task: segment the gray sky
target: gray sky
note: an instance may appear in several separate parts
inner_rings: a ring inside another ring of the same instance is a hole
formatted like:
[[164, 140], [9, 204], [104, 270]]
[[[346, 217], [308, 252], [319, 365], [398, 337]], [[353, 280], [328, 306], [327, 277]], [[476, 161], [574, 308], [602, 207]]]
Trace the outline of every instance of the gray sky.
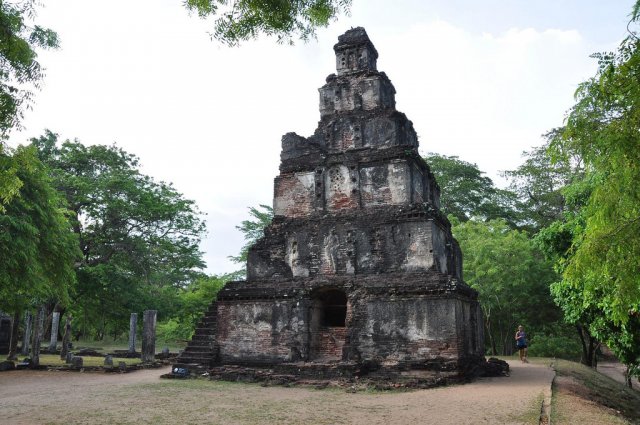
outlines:
[[226, 258], [237, 253], [244, 241], [235, 226], [248, 217], [246, 207], [272, 203], [273, 179], [278, 172], [281, 135], [291, 131], [308, 137], [319, 122], [318, 89], [335, 67], [332, 47], [341, 33], [354, 26], [364, 26], [379, 53], [378, 69], [387, 73], [396, 88], [397, 109], [407, 114], [419, 135], [421, 151], [452, 155], [476, 164], [500, 185], [499, 171], [516, 168], [521, 162], [521, 152], [542, 143], [541, 134], [561, 124], [578, 84], [595, 73], [597, 63], [588, 56], [596, 51], [613, 50], [626, 33], [626, 27], [633, 0], [484, 0], [421, 0], [411, 1], [353, 0], [352, 14], [319, 31], [317, 40], [292, 46], [278, 46], [272, 38], [249, 42], [238, 48], [227, 48], [209, 38], [210, 23], [188, 15], [180, 0], [114, 0], [107, 2], [68, 0], [46, 2], [36, 21], [59, 32], [63, 48], [38, 56], [47, 70], [45, 82], [24, 122], [26, 130], [12, 134], [10, 142], [14, 146], [49, 129], [66, 138], [77, 138], [85, 144], [116, 144], [140, 157], [144, 173], [173, 184], [205, 212], [209, 233], [202, 246], [210, 273], [224, 273], [238, 268]]

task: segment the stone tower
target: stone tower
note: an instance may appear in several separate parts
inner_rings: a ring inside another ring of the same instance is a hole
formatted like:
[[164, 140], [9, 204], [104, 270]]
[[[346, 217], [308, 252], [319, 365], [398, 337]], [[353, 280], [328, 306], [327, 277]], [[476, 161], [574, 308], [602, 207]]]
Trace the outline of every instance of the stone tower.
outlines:
[[343, 375], [367, 373], [380, 376], [435, 375], [461, 376], [483, 360], [482, 320], [476, 292], [462, 281], [462, 255], [446, 217], [439, 210], [439, 188], [426, 162], [418, 155], [418, 140], [411, 121], [395, 108], [395, 89], [386, 74], [376, 70], [377, 52], [363, 28], [354, 28], [341, 35], [335, 47], [337, 74], [330, 74], [320, 90], [320, 122], [314, 134], [306, 139], [292, 132], [283, 136], [280, 171], [274, 182], [274, 218], [264, 237], [249, 251], [246, 281], [228, 283], [220, 292], [186, 350], [177, 361], [182, 365], [211, 367], [217, 365], [283, 368], [294, 363], [299, 372], [306, 366], [317, 370], [340, 370]]

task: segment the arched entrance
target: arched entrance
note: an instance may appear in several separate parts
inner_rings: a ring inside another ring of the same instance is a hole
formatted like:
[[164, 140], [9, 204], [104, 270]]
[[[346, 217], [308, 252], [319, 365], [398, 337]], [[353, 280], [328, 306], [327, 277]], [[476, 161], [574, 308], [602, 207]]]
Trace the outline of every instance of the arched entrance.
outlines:
[[326, 361], [341, 360], [347, 332], [348, 299], [344, 291], [336, 288], [323, 288], [314, 293], [312, 300], [310, 315], [310, 356], [312, 360], [321, 361]]

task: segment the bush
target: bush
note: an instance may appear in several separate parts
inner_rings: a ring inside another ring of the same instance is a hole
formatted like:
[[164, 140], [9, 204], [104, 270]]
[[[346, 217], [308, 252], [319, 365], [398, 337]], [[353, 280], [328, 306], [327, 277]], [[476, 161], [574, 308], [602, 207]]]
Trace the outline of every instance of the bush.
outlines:
[[576, 337], [572, 337], [563, 335], [551, 335], [537, 334], [532, 337], [529, 346], [528, 355], [534, 357], [555, 357], [570, 360], [579, 361], [581, 354], [581, 344], [577, 341]]
[[174, 344], [178, 342], [182, 342], [190, 339], [194, 330], [192, 326], [184, 324], [173, 318], [157, 324], [156, 332], [158, 340], [164, 343]]

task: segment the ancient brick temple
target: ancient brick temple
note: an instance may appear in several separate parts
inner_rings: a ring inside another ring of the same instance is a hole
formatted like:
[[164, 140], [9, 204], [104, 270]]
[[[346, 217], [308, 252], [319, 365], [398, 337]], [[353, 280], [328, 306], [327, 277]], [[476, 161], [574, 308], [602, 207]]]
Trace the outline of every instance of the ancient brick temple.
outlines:
[[292, 132], [283, 136], [280, 171], [274, 182], [274, 218], [265, 235], [249, 252], [246, 281], [228, 283], [213, 303], [189, 345], [178, 360], [178, 365], [209, 367], [220, 365], [241, 365], [247, 367], [276, 367], [300, 371], [306, 366], [316, 370], [340, 370], [340, 374], [424, 375], [445, 373], [461, 376], [483, 360], [482, 320], [476, 292], [462, 281], [462, 255], [446, 217], [439, 210], [439, 188], [426, 162], [418, 155], [418, 140], [411, 121], [395, 108], [395, 89], [386, 74], [376, 70], [378, 53], [362, 27], [343, 33], [335, 47], [337, 74], [330, 74], [320, 92], [320, 122], [314, 134], [306, 139]]

